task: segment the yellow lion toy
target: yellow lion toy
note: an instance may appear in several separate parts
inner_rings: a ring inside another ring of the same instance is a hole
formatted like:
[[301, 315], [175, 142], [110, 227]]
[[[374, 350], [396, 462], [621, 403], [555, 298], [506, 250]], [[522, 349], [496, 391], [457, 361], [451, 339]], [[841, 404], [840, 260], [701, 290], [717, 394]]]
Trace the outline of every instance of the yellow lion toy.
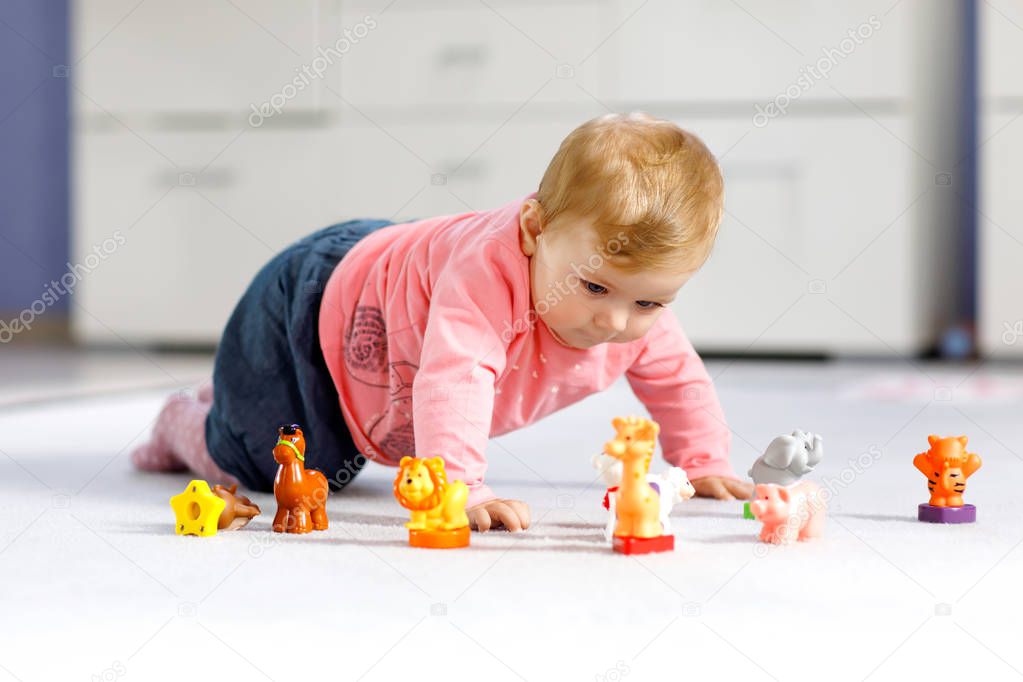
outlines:
[[[439, 546], [436, 541], [450, 531], [456, 531], [457, 538], [468, 544], [468, 529], [469, 521], [465, 511], [468, 494], [468, 486], [460, 480], [447, 482], [444, 461], [441, 457], [419, 458], [405, 456], [400, 461], [398, 474], [394, 482], [394, 494], [399, 503], [411, 513], [411, 520], [404, 525], [410, 530], [410, 542], [417, 546]], [[462, 544], [444, 544], [441, 546], [465, 546]]]

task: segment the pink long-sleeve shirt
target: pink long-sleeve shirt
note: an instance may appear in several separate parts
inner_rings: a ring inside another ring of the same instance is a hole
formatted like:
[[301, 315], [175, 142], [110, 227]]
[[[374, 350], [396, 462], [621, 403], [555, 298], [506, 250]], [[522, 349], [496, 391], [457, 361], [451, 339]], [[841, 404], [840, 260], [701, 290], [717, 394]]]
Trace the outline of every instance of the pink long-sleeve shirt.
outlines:
[[[685, 468], [691, 479], [709, 475], [736, 477], [728, 459], [730, 435], [709, 374], [670, 310], [664, 310], [645, 336], [629, 343], [607, 343], [583, 350], [561, 345], [538, 316], [531, 297], [529, 259], [520, 249], [519, 209], [534, 193], [494, 210], [439, 217], [385, 227], [360, 240], [339, 263], [326, 285], [319, 318], [320, 344], [339, 396], [341, 409], [356, 446], [368, 459], [395, 466], [402, 456], [443, 456], [449, 479], [462, 479], [470, 487], [469, 507], [496, 497], [485, 483], [488, 439], [520, 428], [613, 384], [623, 373], [652, 418], [660, 424], [660, 443], [667, 462]], [[601, 445], [610, 435], [580, 446], [581, 454]]]

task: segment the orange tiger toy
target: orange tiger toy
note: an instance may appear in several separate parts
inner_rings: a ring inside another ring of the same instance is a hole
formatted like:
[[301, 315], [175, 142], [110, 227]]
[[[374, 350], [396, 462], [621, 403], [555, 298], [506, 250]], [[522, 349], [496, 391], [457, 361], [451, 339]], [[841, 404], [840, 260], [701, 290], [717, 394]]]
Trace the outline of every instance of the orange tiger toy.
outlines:
[[966, 452], [967, 436], [942, 438], [936, 435], [931, 435], [927, 438], [931, 449], [915, 456], [912, 464], [928, 478], [928, 489], [931, 494], [929, 505], [936, 507], [960, 507], [964, 505], [962, 496], [965, 490], [966, 480], [981, 467], [981, 458], [976, 454]]

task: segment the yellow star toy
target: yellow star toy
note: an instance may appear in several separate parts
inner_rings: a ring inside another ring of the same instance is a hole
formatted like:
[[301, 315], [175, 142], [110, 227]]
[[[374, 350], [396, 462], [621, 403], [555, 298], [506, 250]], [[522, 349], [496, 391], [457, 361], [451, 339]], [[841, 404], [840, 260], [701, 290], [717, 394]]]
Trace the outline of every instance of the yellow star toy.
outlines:
[[219, 497], [212, 492], [207, 482], [202, 480], [192, 480], [183, 492], [170, 498], [170, 504], [175, 513], [176, 521], [175, 529], [177, 534], [184, 535], [213, 536], [217, 531], [219, 518], [225, 507], [225, 500]]

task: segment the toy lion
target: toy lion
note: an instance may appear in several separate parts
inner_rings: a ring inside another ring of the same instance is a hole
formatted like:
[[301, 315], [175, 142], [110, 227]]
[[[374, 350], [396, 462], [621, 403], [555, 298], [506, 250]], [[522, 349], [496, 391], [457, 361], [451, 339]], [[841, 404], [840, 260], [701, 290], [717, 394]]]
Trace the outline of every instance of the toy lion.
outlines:
[[426, 531], [468, 529], [469, 521], [465, 511], [469, 488], [464, 482], [457, 480], [447, 483], [444, 461], [441, 457], [419, 458], [406, 456], [400, 460], [399, 471], [394, 483], [394, 494], [399, 503], [411, 512], [411, 520], [404, 525], [411, 531]]

